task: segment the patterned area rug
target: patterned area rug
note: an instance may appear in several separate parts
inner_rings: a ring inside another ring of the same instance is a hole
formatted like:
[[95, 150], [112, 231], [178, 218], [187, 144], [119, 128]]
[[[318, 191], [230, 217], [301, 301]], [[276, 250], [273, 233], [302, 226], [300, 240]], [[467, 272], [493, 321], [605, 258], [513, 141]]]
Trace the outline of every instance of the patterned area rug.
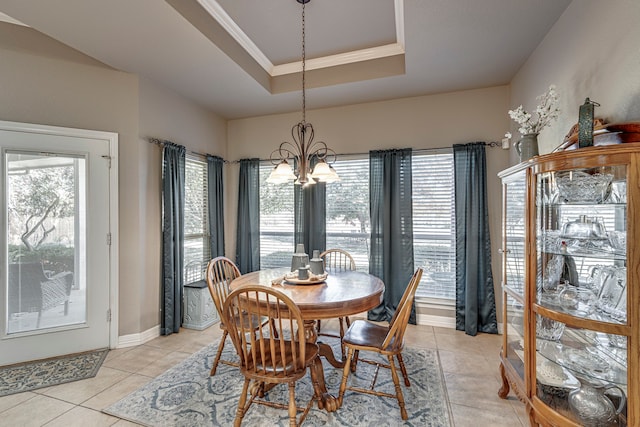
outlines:
[[70, 382], [94, 377], [97, 373], [109, 350], [100, 350], [74, 354], [47, 359], [0, 367], [0, 396], [23, 392]]
[[[109, 414], [148, 426], [229, 426], [233, 424], [243, 379], [237, 367], [220, 364], [214, 377], [208, 377], [217, 346], [211, 345], [201, 350], [103, 411]], [[396, 400], [346, 391], [342, 408], [332, 414], [320, 409], [315, 404], [304, 422], [304, 426], [396, 426], [400, 425], [444, 427], [452, 425], [450, 411], [437, 351], [421, 349], [405, 349], [403, 356], [411, 383], [409, 388], [405, 387], [401, 379], [409, 419], [403, 423]], [[253, 403], [242, 422], [245, 426], [289, 426], [287, 411]], [[375, 367], [366, 363], [359, 363], [357, 374], [349, 377], [351, 384], [367, 388], [372, 378]], [[296, 384], [296, 403], [304, 408], [313, 394], [309, 373]], [[334, 368], [324, 361], [325, 376], [329, 392], [337, 396], [343, 370]], [[381, 369], [376, 384], [376, 389], [395, 393], [389, 369]], [[287, 403], [288, 389], [286, 385], [278, 385], [267, 394], [270, 400]], [[222, 356], [229, 360], [237, 358], [229, 340]], [[365, 357], [372, 359], [374, 355], [367, 353]]]

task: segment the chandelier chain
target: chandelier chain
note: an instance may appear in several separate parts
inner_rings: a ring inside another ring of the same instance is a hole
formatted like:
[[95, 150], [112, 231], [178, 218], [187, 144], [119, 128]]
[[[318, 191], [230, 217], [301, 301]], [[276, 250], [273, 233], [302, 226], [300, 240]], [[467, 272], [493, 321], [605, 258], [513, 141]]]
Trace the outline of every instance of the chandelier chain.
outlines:
[[305, 38], [306, 34], [305, 23], [305, 6], [306, 2], [303, 1], [302, 6], [302, 122], [306, 124], [306, 83], [305, 79], [306, 63], [306, 57]]

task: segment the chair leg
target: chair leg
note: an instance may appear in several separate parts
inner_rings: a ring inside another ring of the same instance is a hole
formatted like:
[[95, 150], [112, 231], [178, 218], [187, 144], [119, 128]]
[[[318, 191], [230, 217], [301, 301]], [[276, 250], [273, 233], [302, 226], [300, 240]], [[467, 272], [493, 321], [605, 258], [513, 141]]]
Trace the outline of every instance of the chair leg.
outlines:
[[[354, 355], [353, 353], [353, 358], [351, 366], [351, 372], [355, 373], [356, 371], [359, 354], [359, 350], [355, 350]], [[351, 359], [351, 356], [348, 356], [348, 359]]]
[[347, 328], [350, 327], [351, 323], [349, 317], [347, 316], [344, 318], [346, 322]]
[[270, 320], [271, 326], [271, 331], [273, 331], [274, 338], [279, 338], [278, 333], [278, 331], [276, 327], [275, 320], [273, 319]]
[[219, 344], [219, 345], [216, 356], [214, 360], [212, 368], [210, 372], [210, 376], [211, 376], [215, 375], [217, 367], [219, 363], [224, 347], [228, 332], [226, 329], [223, 331], [223, 335]]
[[244, 416], [245, 412], [245, 406], [244, 408], [246, 402], [248, 389], [250, 382], [249, 378], [245, 378], [242, 391], [240, 397], [238, 405], [234, 422], [234, 427], [241, 427], [242, 420]]
[[341, 316], [339, 319], [339, 331], [340, 341], [341, 351], [341, 355], [343, 362], [345, 359], [345, 347], [343, 341], [342, 342], [344, 335], [345, 331], [344, 330], [344, 324], [343, 319]]
[[316, 323], [316, 329], [318, 333], [320, 332], [321, 328], [321, 320], [317, 320]]
[[388, 358], [392, 375], [393, 380], [396, 392], [396, 396], [398, 401], [402, 419], [407, 421], [408, 417], [405, 407], [405, 404], [403, 395], [399, 381], [399, 379], [395, 365], [392, 355], [389, 355]]
[[398, 353], [397, 356], [401, 371], [404, 378], [404, 382], [407, 387], [410, 387], [410, 382], [407, 373], [405, 365], [401, 353]]
[[297, 409], [295, 401], [295, 382], [291, 381], [288, 385], [289, 385], [289, 404], [288, 408], [289, 418], [289, 423], [290, 427], [297, 427]]
[[350, 370], [350, 366], [354, 351], [352, 348], [348, 348], [348, 353], [343, 370], [343, 374], [341, 383], [339, 391], [338, 402], [338, 406], [340, 407], [342, 406], [343, 398], [346, 388], [348, 377]]

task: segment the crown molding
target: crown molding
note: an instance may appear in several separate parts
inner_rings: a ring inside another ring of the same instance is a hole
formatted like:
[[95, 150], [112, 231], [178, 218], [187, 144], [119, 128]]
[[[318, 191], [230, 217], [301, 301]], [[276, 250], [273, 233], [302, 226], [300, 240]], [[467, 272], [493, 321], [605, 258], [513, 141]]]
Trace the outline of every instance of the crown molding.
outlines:
[[[316, 58], [306, 59], [306, 70], [310, 71], [316, 69], [328, 68], [378, 59], [397, 55], [404, 54], [404, 47], [397, 43], [359, 50], [332, 55]], [[272, 77], [301, 72], [302, 70], [302, 65], [301, 61], [297, 61], [290, 63], [274, 66], [272, 72], [270, 73]]]
[[236, 23], [228, 14], [216, 0], [197, 0], [200, 5], [217, 21], [242, 48], [268, 73], [272, 70], [274, 66], [266, 56]]
[[9, 23], [23, 26], [27, 27], [29, 26], [25, 24], [1, 12], [0, 13], [0, 21], [7, 22]]
[[[394, 0], [395, 23], [396, 29], [396, 43], [353, 51], [340, 53], [306, 60], [306, 70], [330, 68], [399, 55], [404, 55], [405, 51], [404, 44], [404, 0]], [[285, 75], [301, 72], [303, 64], [299, 61], [278, 65], [274, 65], [228, 14], [216, 0], [197, 0], [201, 7], [213, 18], [217, 21], [220, 25], [272, 78]]]

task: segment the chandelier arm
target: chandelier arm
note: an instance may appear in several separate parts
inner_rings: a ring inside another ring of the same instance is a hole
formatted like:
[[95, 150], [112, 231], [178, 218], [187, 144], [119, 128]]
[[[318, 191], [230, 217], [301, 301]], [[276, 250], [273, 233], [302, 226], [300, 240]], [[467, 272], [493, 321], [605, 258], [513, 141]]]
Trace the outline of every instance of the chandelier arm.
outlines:
[[296, 159], [299, 155], [297, 152], [297, 148], [294, 144], [284, 141], [286, 142], [282, 142], [278, 148], [272, 151], [270, 155], [270, 160], [272, 164], [277, 165], [283, 161]]

